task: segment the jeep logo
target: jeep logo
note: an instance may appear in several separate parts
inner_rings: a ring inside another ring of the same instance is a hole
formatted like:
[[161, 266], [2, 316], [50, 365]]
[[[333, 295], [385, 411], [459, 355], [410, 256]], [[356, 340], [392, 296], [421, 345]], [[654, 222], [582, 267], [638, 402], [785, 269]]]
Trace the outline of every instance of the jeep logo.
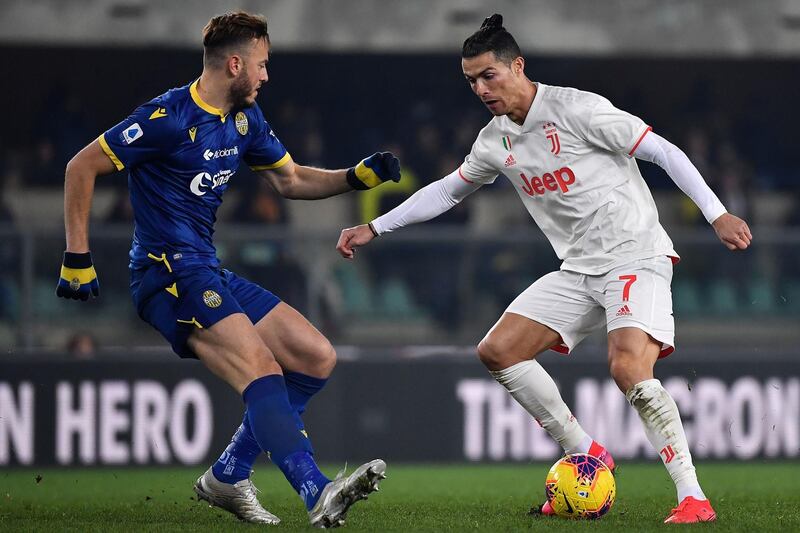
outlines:
[[560, 189], [563, 193], [567, 193], [570, 185], [574, 184], [576, 179], [575, 175], [569, 167], [563, 167], [550, 173], [546, 173], [541, 177], [535, 176], [530, 179], [522, 172], [520, 175], [524, 183], [522, 190], [529, 196], [543, 195], [548, 191], [555, 191]]

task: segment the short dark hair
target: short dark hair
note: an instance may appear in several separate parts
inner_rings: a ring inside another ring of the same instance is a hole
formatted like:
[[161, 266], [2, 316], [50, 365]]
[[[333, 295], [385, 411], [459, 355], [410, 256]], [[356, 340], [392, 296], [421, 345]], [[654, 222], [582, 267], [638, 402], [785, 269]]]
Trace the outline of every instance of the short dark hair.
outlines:
[[509, 66], [514, 59], [523, 55], [514, 37], [503, 27], [503, 17], [499, 14], [494, 14], [484, 20], [479, 30], [465, 40], [462, 49], [462, 58], [468, 58], [475, 57], [487, 52], [493, 52], [498, 59]]
[[243, 11], [235, 11], [213, 17], [206, 25], [203, 30], [204, 62], [213, 64], [225, 59], [227, 55], [231, 50], [250, 43], [253, 39], [265, 39], [269, 45], [269, 38], [267, 21], [264, 16], [250, 14]]

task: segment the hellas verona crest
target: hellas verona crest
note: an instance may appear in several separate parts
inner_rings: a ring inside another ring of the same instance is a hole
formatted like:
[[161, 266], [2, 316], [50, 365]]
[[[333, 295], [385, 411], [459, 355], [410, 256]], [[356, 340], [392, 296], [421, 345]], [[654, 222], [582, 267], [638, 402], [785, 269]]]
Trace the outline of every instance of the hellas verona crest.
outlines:
[[246, 116], [243, 112], [239, 111], [235, 116], [235, 125], [238, 132], [243, 136], [247, 134], [248, 130], [248, 121]]
[[216, 308], [220, 306], [222, 302], [222, 298], [219, 294], [212, 290], [206, 290], [203, 294], [203, 300], [206, 305], [211, 308]]

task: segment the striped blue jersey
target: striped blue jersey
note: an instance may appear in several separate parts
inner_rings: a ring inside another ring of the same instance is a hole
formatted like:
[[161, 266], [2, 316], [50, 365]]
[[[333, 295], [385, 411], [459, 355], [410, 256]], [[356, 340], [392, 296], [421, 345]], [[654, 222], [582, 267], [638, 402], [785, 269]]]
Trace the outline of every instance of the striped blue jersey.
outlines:
[[127, 118], [101, 135], [98, 140], [102, 148], [119, 170], [129, 168], [128, 180], [135, 225], [131, 253], [131, 269], [153, 263], [153, 259], [169, 261], [173, 267], [196, 265], [219, 266], [212, 240], [217, 209], [222, 201], [222, 197], [242, 160], [255, 171], [276, 168], [290, 162], [290, 156], [273, 132], [257, 105], [227, 114], [203, 101], [198, 93], [196, 81], [188, 85], [173, 89], [139, 107]]

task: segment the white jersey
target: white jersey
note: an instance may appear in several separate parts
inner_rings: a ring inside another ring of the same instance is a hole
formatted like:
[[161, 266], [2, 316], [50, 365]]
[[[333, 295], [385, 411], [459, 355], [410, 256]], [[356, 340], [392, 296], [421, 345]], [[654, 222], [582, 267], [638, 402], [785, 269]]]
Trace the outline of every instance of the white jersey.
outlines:
[[606, 99], [594, 93], [536, 83], [538, 89], [523, 125], [518, 125], [505, 116], [495, 117], [480, 133], [459, 171], [462, 178], [473, 183], [491, 184], [501, 172], [511, 181], [527, 210], [546, 236], [562, 262], [561, 269], [591, 275], [604, 274], [619, 265], [642, 259], [665, 255], [677, 258], [672, 242], [659, 222], [655, 203], [632, 155], [638, 144], [650, 129], [641, 119], [616, 108]]

